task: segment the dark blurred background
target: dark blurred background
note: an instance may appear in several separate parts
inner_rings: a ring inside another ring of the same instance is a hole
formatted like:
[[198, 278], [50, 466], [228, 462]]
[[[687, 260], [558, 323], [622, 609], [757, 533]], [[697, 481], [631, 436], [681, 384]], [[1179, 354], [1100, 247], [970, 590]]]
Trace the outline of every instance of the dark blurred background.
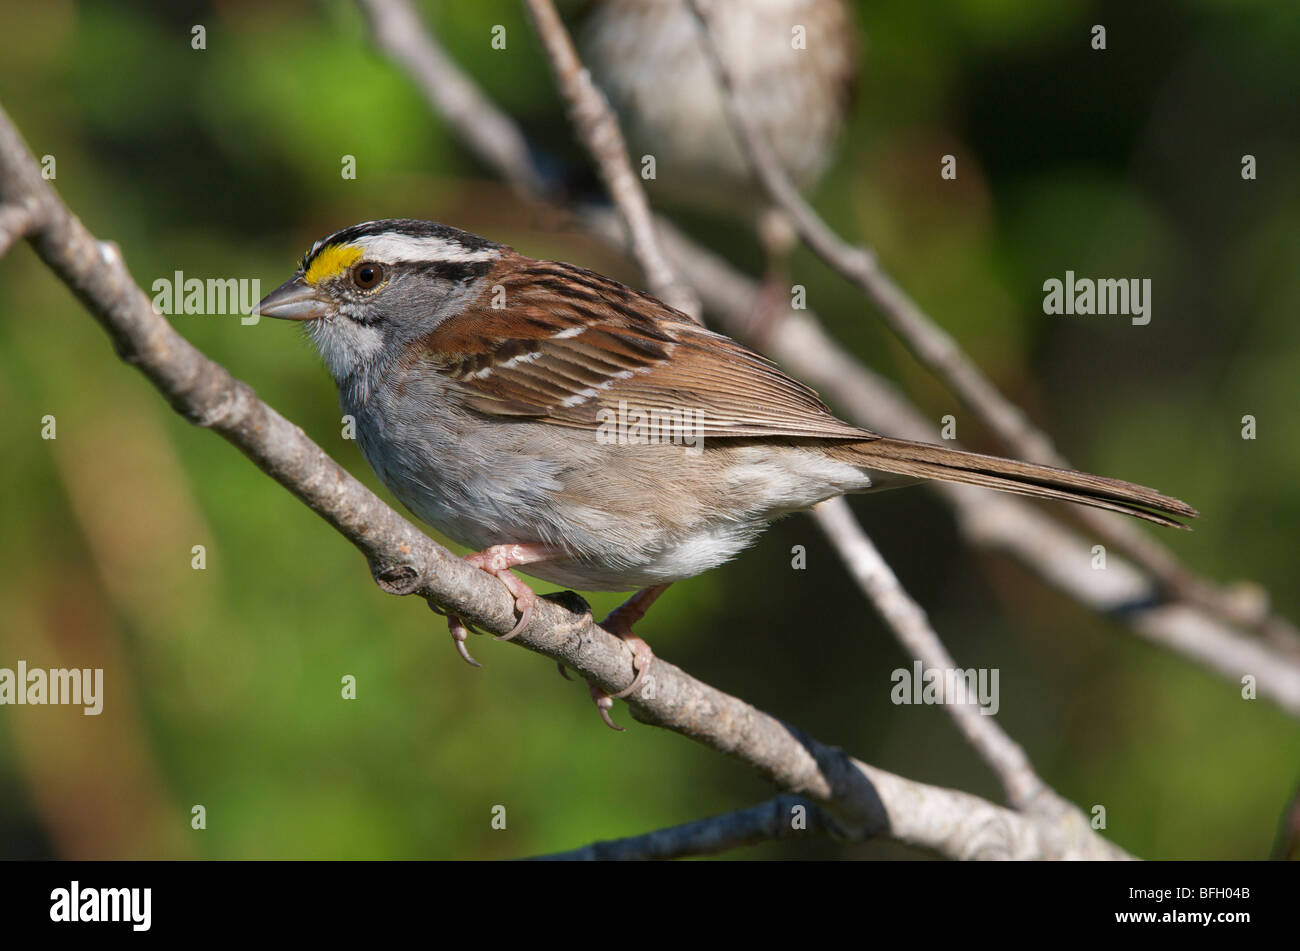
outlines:
[[[184, 422], [113, 351], [67, 289], [22, 245], [0, 263], [0, 665], [105, 667], [106, 707], [98, 718], [67, 707], [0, 707], [0, 857], [410, 858], [523, 856], [641, 832], [758, 802], [772, 790], [741, 766], [673, 735], [634, 724], [621, 736], [600, 726], [582, 685], [564, 683], [541, 657], [475, 638], [481, 671], [457, 659], [443, 623], [417, 602], [382, 595], [353, 548], [223, 441]], [[863, 59], [857, 113], [815, 204], [844, 236], [873, 243], [891, 272], [1080, 467], [1164, 488], [1203, 511], [1195, 532], [1162, 536], [1193, 567], [1219, 580], [1254, 579], [1296, 618], [1300, 240], [1300, 12], [1294, 2], [878, 2], [859, 6]], [[350, 2], [6, 2], [0, 5], [0, 98], [36, 154], [57, 157], [56, 188], [96, 235], [117, 241], [141, 286], [172, 276], [259, 278], [265, 291], [284, 281], [311, 240], [359, 219], [424, 216], [642, 284], [631, 264], [581, 235], [542, 229], [430, 113], [404, 75], [372, 49], [361, 14]], [[1083, 807], [1106, 806], [1109, 837], [1144, 858], [1264, 858], [1300, 776], [1300, 729], [1274, 706], [1062, 598], [1005, 558], [968, 551], [934, 496], [908, 490], [853, 499], [853, 508], [962, 665], [1001, 669], [1001, 721], [1056, 790]], [[733, 565], [674, 587], [640, 628], [662, 657], [870, 762], [909, 777], [999, 799], [999, 787], [939, 708], [890, 704], [890, 671], [909, 664], [806, 517], [787, 519]], [[530, 26], [514, 2], [421, 4], [448, 50], [523, 127], [560, 176], [581, 183], [586, 169]], [[335, 390], [312, 348], [288, 325], [179, 314], [171, 322], [385, 497], [353, 443], [341, 438]], [[968, 446], [994, 448], [967, 413], [889, 337], [861, 297], [803, 251], [792, 266], [815, 311], [861, 359], [897, 380], [933, 419], [955, 413]], [[1043, 316], [1041, 283], [1065, 273], [1153, 278], [1153, 322]], [[762, 253], [745, 229], [703, 215], [679, 220], [700, 239], [756, 274]], [[733, 854], [750, 858], [919, 856], [889, 843], [847, 849], [825, 842], [767, 844]], [[958, 156], [959, 181], [940, 183], [938, 156]], [[1089, 49], [1091, 24], [1107, 26], [1108, 50]], [[791, 571], [791, 546], [807, 545], [808, 570]], [[507, 51], [489, 49], [492, 25], [507, 26]], [[1244, 153], [1258, 157], [1258, 181], [1241, 180]], [[38, 438], [43, 415], [57, 417], [57, 440]], [[357, 700], [340, 699], [340, 677], [357, 677]], [[1242, 415], [1258, 419], [1258, 439], [1240, 439]], [[342, 155], [357, 156], [357, 179], [340, 178]], [[191, 49], [192, 25], [206, 25], [206, 50]], [[207, 570], [190, 568], [195, 544], [207, 546]], [[206, 807], [207, 829], [190, 829], [193, 805]], [[507, 807], [507, 829], [490, 827], [493, 806]], [[591, 595], [599, 617], [619, 596]], [[561, 6], [576, 23], [584, 4]]]

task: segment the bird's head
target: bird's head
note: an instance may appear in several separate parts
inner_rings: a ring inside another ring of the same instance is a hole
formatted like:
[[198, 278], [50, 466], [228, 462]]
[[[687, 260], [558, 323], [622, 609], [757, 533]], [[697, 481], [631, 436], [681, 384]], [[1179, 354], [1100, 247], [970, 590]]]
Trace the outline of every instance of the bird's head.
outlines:
[[339, 383], [414, 339], [432, 330], [441, 321], [463, 309], [481, 290], [481, 283], [508, 249], [478, 236], [433, 222], [402, 219], [388, 219], [355, 224], [316, 241], [291, 279], [266, 296], [253, 312], [270, 317], [303, 322], [332, 376]]

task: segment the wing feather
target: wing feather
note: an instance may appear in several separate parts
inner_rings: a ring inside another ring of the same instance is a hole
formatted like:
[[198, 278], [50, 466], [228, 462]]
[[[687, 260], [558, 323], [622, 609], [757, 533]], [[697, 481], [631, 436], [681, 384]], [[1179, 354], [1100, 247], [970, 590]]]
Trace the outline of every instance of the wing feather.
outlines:
[[709, 331], [658, 300], [582, 268], [508, 254], [485, 285], [504, 287], [506, 307], [492, 309], [491, 292], [420, 340], [418, 359], [431, 360], [458, 382], [469, 406], [485, 414], [527, 417], [557, 425], [595, 429], [621, 408], [671, 419], [689, 419], [694, 432], [710, 437], [792, 436], [863, 440], [876, 435], [836, 419], [814, 391], [783, 373], [770, 361], [727, 337]]

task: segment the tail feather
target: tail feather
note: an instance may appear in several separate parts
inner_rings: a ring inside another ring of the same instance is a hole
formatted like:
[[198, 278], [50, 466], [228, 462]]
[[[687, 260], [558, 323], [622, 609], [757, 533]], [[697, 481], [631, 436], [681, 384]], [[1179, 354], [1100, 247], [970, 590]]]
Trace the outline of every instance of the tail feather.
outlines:
[[1185, 503], [1144, 486], [1076, 471], [1040, 465], [900, 439], [882, 438], [839, 446], [835, 454], [862, 468], [918, 478], [981, 486], [1031, 497], [1064, 500], [1119, 512], [1162, 525], [1186, 529], [1175, 517], [1196, 518], [1200, 513]]

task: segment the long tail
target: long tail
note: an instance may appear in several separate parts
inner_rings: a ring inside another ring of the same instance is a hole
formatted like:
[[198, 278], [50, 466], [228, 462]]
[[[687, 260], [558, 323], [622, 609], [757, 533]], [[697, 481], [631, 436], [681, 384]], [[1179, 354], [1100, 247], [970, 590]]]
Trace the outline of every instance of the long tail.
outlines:
[[918, 478], [975, 485], [1032, 497], [1064, 500], [1119, 512], [1162, 525], [1187, 529], [1173, 517], [1194, 518], [1200, 514], [1186, 503], [1141, 485], [1075, 471], [1039, 465], [912, 441], [883, 437], [875, 440], [846, 444], [832, 450], [832, 454], [863, 468]]

